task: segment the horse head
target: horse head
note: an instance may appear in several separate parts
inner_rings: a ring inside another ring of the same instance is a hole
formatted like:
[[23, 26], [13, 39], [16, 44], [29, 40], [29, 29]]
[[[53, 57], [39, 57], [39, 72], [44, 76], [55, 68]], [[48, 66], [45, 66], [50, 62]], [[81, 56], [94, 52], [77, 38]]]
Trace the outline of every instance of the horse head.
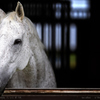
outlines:
[[32, 52], [29, 45], [30, 45], [29, 42], [29, 37], [31, 37], [29, 33], [30, 33], [30, 31], [28, 25], [25, 24], [25, 21], [24, 10], [22, 5], [19, 1], [15, 10], [16, 11], [6, 14], [5, 15], [4, 11], [0, 10], [0, 91], [1, 93], [7, 84], [9, 80], [12, 76], [16, 70], [16, 69], [20, 69], [20, 70], [24, 69], [28, 62], [32, 53]]

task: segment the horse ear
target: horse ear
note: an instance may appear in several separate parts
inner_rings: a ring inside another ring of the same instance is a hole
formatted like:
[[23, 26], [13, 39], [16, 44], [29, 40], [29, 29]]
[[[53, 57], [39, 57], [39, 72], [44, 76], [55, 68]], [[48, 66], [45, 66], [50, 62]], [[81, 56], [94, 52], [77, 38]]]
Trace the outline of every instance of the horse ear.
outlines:
[[18, 18], [21, 20], [23, 20], [24, 16], [24, 10], [22, 5], [18, 0], [17, 6], [15, 10], [16, 13]]
[[6, 14], [1, 8], [0, 11], [0, 24]]

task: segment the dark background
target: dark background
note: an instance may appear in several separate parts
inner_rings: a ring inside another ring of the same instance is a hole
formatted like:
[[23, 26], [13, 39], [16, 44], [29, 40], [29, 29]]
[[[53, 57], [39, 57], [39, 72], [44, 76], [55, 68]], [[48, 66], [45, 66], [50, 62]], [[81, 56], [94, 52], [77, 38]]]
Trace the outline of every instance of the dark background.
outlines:
[[[25, 15], [32, 20], [33, 24], [34, 22], [36, 26], [39, 22], [41, 26], [41, 34], [42, 38], [41, 39], [44, 44], [45, 44], [45, 36], [44, 32], [45, 28], [44, 29], [45, 23], [51, 25], [52, 29], [51, 36], [52, 37], [51, 39], [52, 43], [51, 44], [51, 48], [46, 49], [46, 52], [50, 60], [54, 70], [58, 87], [61, 88], [65, 88], [69, 87], [74, 88], [100, 88], [100, 41], [100, 27], [99, 29], [100, 23], [99, 5], [99, 0], [93, 0], [89, 1], [90, 9], [86, 10], [87, 14], [89, 11], [90, 15], [90, 16], [86, 18], [72, 18], [70, 15], [71, 10], [72, 12], [70, 5], [71, 4], [70, 0], [26, 0], [28, 1], [21, 0], [20, 2], [23, 4], [25, 12]], [[70, 30], [70, 25], [74, 23], [76, 25], [77, 29], [77, 46], [75, 50], [70, 50], [69, 42]], [[6, 13], [11, 11], [15, 10], [16, 4], [17, 4], [17, 0], [9, 0], [5, 1], [2, 1], [2, 3], [0, 3], [0, 8], [4, 10]], [[59, 50], [58, 51], [55, 42], [56, 35], [55, 28], [56, 25], [60, 25], [61, 29], [61, 46]], [[55, 13], [59, 8], [61, 11], [61, 17], [59, 18], [55, 17]], [[70, 55], [74, 55], [75, 58], [73, 58], [72, 63], [70, 60]], [[60, 7], [57, 7], [57, 3], [58, 4], [62, 5], [60, 9]], [[67, 16], [66, 17], [65, 12], [67, 12]], [[57, 62], [58, 57], [60, 60]], [[67, 32], [64, 30], [67, 29]], [[70, 62], [72, 65], [71, 67]], [[79, 11], [81, 10], [79, 9], [78, 9]], [[64, 27], [68, 26], [67, 27], [67, 28]], [[63, 43], [67, 42], [66, 43], [66, 44]], [[50, 44], [50, 43], [48, 44], [49, 46]], [[57, 65], [55, 64], [58, 63]], [[58, 64], [58, 68], [57, 66]]]

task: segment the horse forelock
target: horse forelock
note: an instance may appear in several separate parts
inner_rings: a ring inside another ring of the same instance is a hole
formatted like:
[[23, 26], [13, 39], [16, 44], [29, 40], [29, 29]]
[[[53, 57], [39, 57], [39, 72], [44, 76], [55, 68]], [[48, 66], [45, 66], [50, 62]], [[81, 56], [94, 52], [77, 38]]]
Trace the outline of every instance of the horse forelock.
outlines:
[[7, 21], [19, 21], [20, 22], [18, 18], [17, 19], [17, 15], [15, 11], [11, 11], [13, 12], [8, 12], [4, 17], [3, 19]]
[[8, 19], [13, 20], [15, 19], [16, 13], [16, 11], [15, 13], [14, 11], [9, 13], [5, 16], [8, 16]]
[[8, 21], [9, 20], [15, 20], [15, 18], [16, 12], [12, 11], [14, 12], [10, 12], [6, 14], [5, 15], [3, 19], [4, 20]]

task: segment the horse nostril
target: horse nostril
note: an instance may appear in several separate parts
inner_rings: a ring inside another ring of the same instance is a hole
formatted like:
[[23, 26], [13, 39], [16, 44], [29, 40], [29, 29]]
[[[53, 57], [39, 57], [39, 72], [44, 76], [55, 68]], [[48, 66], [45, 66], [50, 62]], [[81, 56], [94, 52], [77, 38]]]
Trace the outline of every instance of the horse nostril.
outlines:
[[21, 39], [17, 39], [14, 41], [14, 45], [21, 44], [22, 42], [22, 40]]

